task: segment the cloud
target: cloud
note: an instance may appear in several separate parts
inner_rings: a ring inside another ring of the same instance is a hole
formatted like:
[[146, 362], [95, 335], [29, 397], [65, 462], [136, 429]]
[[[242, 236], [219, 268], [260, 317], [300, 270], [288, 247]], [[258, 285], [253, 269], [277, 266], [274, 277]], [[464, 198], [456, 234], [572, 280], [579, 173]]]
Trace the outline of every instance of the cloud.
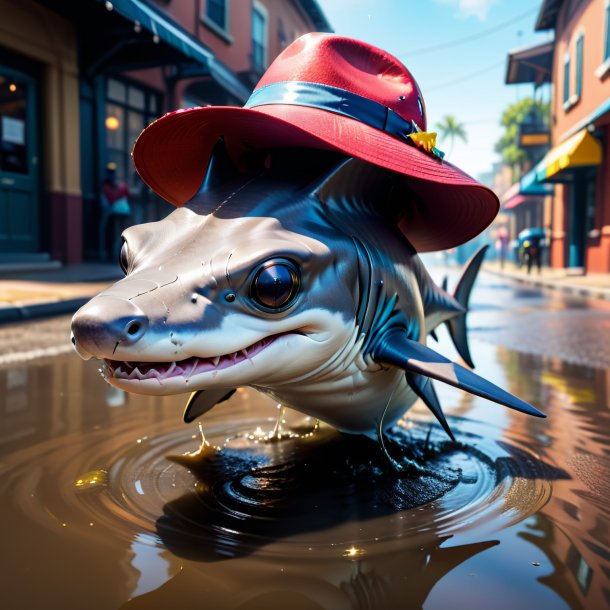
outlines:
[[461, 17], [476, 17], [481, 20], [485, 20], [491, 7], [497, 0], [434, 0], [438, 3], [455, 7]]

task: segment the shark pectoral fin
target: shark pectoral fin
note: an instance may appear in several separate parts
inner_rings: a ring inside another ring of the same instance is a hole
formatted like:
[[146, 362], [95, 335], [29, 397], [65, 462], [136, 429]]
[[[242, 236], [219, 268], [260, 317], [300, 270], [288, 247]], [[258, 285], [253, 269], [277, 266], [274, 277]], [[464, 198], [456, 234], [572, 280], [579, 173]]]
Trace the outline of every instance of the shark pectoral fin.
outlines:
[[458, 364], [453, 362], [424, 345], [408, 338], [406, 331], [402, 328], [394, 327], [385, 332], [379, 340], [372, 352], [372, 356], [375, 361], [398, 367], [407, 371], [435, 379], [521, 412], [539, 417], [547, 417], [532, 406]]
[[455, 438], [447, 422], [443, 412], [435, 390], [430, 378], [407, 371], [406, 378], [409, 385], [422, 400], [434, 415], [451, 440], [455, 442]]
[[198, 390], [191, 393], [186, 405], [183, 417], [184, 423], [190, 423], [213, 408], [217, 404], [229, 399], [235, 393], [236, 389], [230, 389], [222, 388], [213, 390]]

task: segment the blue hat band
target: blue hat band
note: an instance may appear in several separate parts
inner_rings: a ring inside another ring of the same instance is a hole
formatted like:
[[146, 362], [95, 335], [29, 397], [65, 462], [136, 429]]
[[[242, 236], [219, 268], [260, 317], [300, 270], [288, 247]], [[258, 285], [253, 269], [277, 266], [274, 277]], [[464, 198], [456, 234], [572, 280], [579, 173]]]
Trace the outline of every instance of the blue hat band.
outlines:
[[294, 105], [315, 108], [353, 119], [403, 140], [417, 129], [413, 122], [405, 120], [391, 109], [379, 103], [337, 87], [315, 83], [296, 81], [288, 81], [269, 84], [254, 91], [246, 103], [244, 108], [254, 108], [259, 106], [276, 104], [287, 105]]

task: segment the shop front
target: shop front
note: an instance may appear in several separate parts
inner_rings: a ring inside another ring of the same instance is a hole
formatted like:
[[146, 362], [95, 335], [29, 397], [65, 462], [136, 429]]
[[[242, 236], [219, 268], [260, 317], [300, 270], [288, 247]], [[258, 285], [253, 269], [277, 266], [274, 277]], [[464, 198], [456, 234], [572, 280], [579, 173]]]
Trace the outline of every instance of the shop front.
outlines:
[[223, 102], [241, 105], [250, 94], [246, 86], [202, 43], [157, 6], [138, 0], [63, 2], [51, 0], [0, 1], [0, 270], [61, 263], [79, 263], [85, 260], [114, 260], [114, 235], [104, 234], [113, 221], [104, 214], [102, 188], [111, 167], [117, 182], [124, 183], [130, 192], [130, 224], [153, 220], [169, 209], [153, 196], [135, 174], [130, 156], [134, 141], [145, 126], [171, 108], [179, 106], [185, 85], [200, 80], [199, 97], [205, 97], [205, 83], [210, 83], [211, 90], [224, 92]]
[[74, 228], [80, 226], [81, 212], [80, 176], [78, 170], [78, 76], [75, 30], [71, 22], [38, 3], [27, 0], [18, 3], [0, 0], [0, 134], [0, 269], [45, 264], [52, 260], [77, 261], [82, 257], [80, 241], [69, 240]]
[[582, 129], [550, 150], [531, 172], [537, 183], [554, 183], [560, 185], [556, 190], [553, 207], [553, 223], [551, 239], [551, 263], [553, 267], [565, 267], [575, 271], [593, 270], [587, 262], [588, 255], [589, 239], [594, 237], [597, 224], [600, 220], [598, 212], [599, 201], [603, 195], [602, 184], [603, 172], [599, 172], [598, 168], [602, 162], [602, 146], [598, 138], [586, 129]]

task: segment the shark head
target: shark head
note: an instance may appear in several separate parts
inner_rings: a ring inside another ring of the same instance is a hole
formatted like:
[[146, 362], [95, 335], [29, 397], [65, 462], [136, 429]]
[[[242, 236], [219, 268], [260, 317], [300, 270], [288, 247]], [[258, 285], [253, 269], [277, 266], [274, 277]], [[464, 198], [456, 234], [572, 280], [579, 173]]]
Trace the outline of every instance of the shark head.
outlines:
[[368, 163], [319, 151], [275, 151], [268, 157], [259, 156], [238, 172], [219, 143], [197, 196], [161, 221], [132, 227], [125, 232], [120, 261], [126, 277], [92, 299], [74, 315], [72, 324], [74, 349], [83, 357], [103, 360], [102, 374], [111, 385], [130, 392], [146, 394], [191, 393], [184, 418], [189, 422], [223, 400], [238, 386], [252, 386], [293, 407], [348, 432], [378, 435], [420, 397], [453, 439], [430, 380], [435, 379], [531, 415], [542, 416], [538, 410], [425, 346], [426, 335], [444, 321], [466, 363], [471, 361], [466, 339], [466, 316], [469, 294], [484, 255], [483, 248], [470, 262], [453, 295], [434, 285], [402, 231], [412, 219], [427, 212], [403, 179]]
[[[161, 221], [132, 227], [125, 231], [120, 263], [127, 276], [92, 299], [74, 315], [72, 324], [74, 349], [83, 357], [103, 360], [103, 376], [112, 385], [130, 392], [149, 394], [173, 394], [203, 389], [245, 386], [274, 387], [315, 374], [346, 347], [354, 333], [357, 300], [356, 279], [357, 269], [356, 254], [350, 239], [327, 224], [319, 213], [320, 202], [315, 193], [319, 164], [296, 179], [278, 177], [266, 171], [223, 179], [218, 185], [208, 182], [196, 198]], [[216, 159], [215, 175], [221, 173]]]

